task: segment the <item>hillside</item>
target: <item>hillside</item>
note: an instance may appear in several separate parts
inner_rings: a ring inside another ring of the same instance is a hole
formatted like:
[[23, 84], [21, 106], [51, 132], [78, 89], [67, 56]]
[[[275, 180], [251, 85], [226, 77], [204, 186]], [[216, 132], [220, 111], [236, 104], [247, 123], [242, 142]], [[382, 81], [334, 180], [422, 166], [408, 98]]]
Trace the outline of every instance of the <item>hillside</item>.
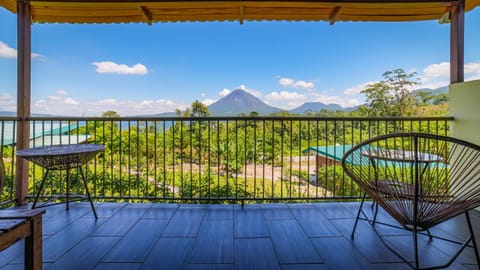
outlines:
[[297, 114], [303, 114], [307, 112], [311, 112], [314, 113], [319, 112], [322, 110], [329, 110], [331, 111], [344, 110], [346, 109], [337, 104], [326, 104], [319, 102], [307, 102], [302, 105], [296, 108], [289, 111], [290, 113]]

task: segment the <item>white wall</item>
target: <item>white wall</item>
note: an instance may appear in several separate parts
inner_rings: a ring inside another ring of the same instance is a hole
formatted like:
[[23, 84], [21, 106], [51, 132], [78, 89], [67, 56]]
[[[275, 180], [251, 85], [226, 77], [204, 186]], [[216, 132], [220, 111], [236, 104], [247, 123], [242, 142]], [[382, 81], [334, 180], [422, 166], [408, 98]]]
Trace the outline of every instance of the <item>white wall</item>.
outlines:
[[450, 85], [449, 92], [449, 110], [451, 116], [455, 117], [450, 129], [452, 136], [472, 142], [476, 144], [480, 145], [480, 80], [476, 80]]

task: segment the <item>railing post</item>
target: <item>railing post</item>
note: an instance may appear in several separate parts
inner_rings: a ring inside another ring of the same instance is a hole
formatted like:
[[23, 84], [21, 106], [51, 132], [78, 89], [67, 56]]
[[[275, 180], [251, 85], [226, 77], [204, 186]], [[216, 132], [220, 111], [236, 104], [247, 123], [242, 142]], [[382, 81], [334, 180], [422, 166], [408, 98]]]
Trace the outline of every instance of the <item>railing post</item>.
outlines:
[[[31, 11], [29, 3], [24, 1], [17, 1], [17, 41], [18, 45], [17, 66], [17, 122], [18, 123], [16, 139], [16, 149], [23, 149], [29, 147], [29, 124], [28, 117], [30, 116], [31, 80]], [[23, 205], [27, 203], [26, 199], [28, 192], [28, 162], [22, 158], [16, 157], [16, 201], [17, 205]]]

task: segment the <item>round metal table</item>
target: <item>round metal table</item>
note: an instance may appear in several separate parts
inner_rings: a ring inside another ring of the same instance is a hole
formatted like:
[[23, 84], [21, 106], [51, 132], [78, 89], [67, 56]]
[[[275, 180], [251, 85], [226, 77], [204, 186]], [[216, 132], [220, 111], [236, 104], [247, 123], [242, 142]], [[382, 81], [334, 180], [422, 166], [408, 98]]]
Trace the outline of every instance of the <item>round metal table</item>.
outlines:
[[[33, 202], [32, 209], [35, 208], [39, 197], [43, 189], [44, 183], [50, 170], [66, 170], [66, 209], [69, 210], [70, 195], [77, 196], [79, 195], [70, 193], [70, 169], [77, 168], [80, 172], [85, 187], [87, 199], [88, 199], [95, 217], [97, 219], [97, 214], [90, 195], [88, 188], [86, 176], [81, 167], [86, 164], [91, 159], [95, 157], [99, 153], [104, 151], [105, 149], [103, 145], [93, 144], [73, 144], [69, 145], [58, 145], [17, 150], [16, 155], [36, 164], [46, 169], [41, 182], [40, 187]], [[46, 203], [38, 207], [43, 207], [51, 205]], [[85, 196], [78, 196], [81, 198], [85, 198]]]

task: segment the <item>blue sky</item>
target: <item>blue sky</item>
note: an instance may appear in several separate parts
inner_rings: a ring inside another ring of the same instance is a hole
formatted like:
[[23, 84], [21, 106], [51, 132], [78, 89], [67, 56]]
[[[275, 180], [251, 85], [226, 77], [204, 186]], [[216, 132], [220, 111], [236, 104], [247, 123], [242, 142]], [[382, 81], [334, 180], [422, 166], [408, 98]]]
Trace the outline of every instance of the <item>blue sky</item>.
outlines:
[[[345, 107], [361, 104], [365, 99], [359, 92], [366, 84], [381, 80], [385, 71], [401, 67], [408, 72], [417, 72], [422, 84], [418, 87], [434, 88], [449, 84], [449, 24], [440, 24], [436, 21], [400, 23], [366, 23], [338, 22], [330, 26], [328, 22], [255, 22], [191, 23], [125, 24], [82, 25], [62, 24], [34, 24], [32, 28], [32, 112], [58, 115], [97, 116], [107, 110], [115, 110], [123, 116], [153, 114], [183, 109], [196, 100], [209, 104], [237, 88], [244, 89], [271, 105], [284, 109], [291, 109], [309, 101], [340, 104]], [[0, 7], [0, 110], [15, 111], [16, 95], [16, 16]], [[465, 80], [480, 79], [480, 7], [466, 14], [465, 49]]]

